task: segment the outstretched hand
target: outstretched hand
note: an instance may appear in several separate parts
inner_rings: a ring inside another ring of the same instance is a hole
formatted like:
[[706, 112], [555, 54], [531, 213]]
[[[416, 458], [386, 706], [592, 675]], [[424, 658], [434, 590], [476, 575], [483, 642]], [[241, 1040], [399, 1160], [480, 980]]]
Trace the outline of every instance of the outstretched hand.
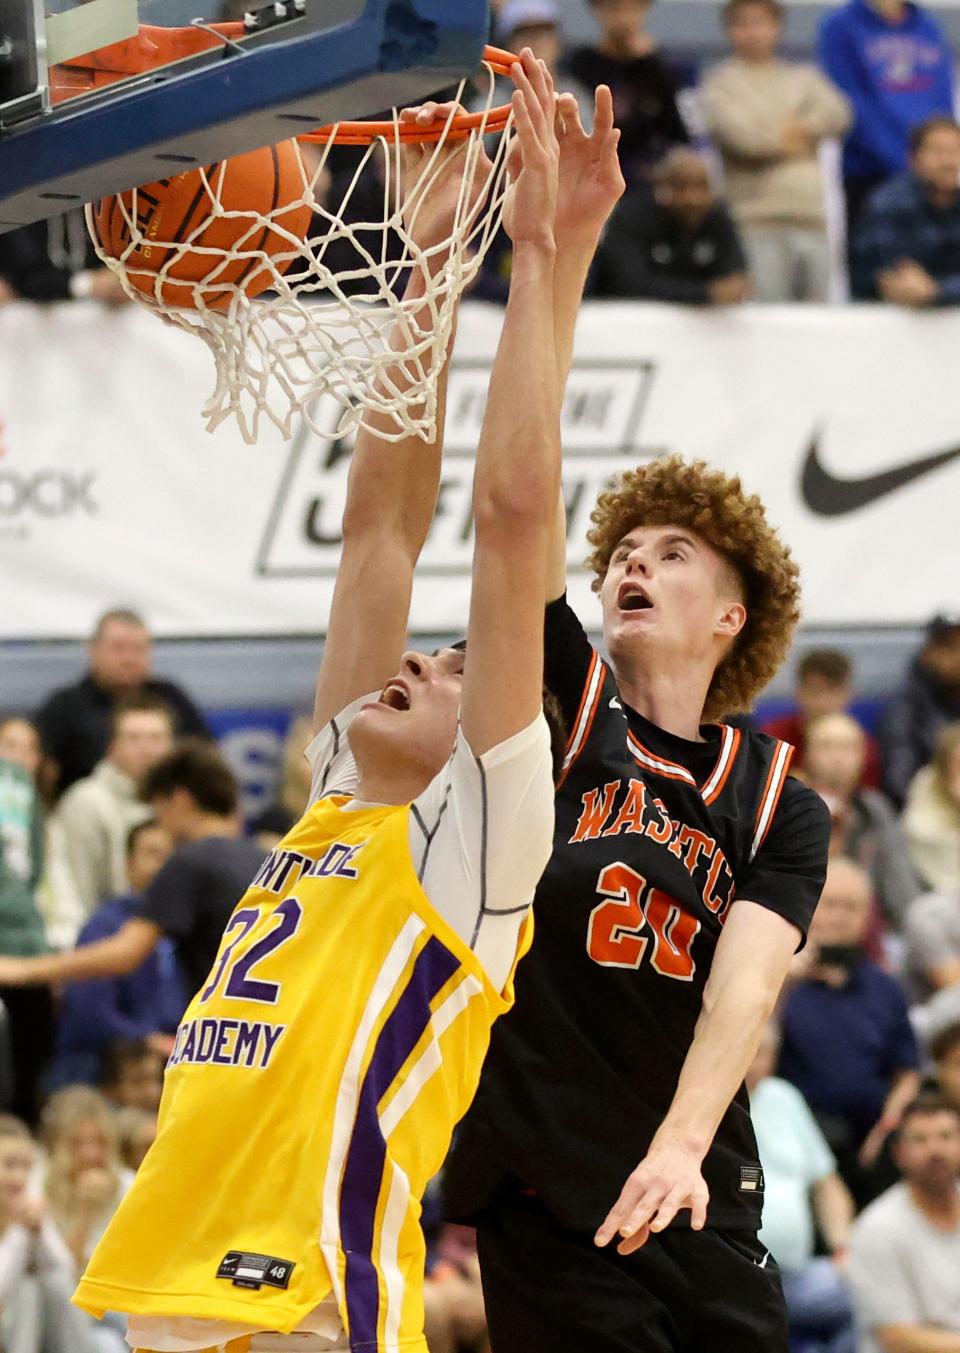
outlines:
[[614, 125], [613, 101], [610, 89], [604, 84], [596, 89], [593, 132], [588, 136], [583, 127], [576, 97], [568, 93], [562, 94], [557, 103], [557, 128], [559, 143], [559, 184], [557, 204], [556, 231], [558, 245], [575, 236], [597, 236], [626, 188], [618, 157], [620, 132]]
[[700, 1158], [688, 1148], [674, 1142], [659, 1143], [655, 1140], [646, 1156], [628, 1178], [619, 1197], [596, 1233], [595, 1244], [605, 1247], [617, 1234], [621, 1237], [617, 1252], [626, 1255], [641, 1247], [653, 1232], [663, 1231], [681, 1210], [691, 1210], [691, 1229], [700, 1230], [705, 1225], [709, 1192], [702, 1175]]
[[558, 186], [559, 150], [556, 122], [556, 101], [552, 78], [545, 64], [535, 58], [530, 48], [525, 48], [510, 72], [517, 86], [512, 103], [516, 128], [516, 143], [511, 153], [510, 170], [513, 180], [503, 218], [504, 226], [515, 246], [522, 241], [553, 241]]

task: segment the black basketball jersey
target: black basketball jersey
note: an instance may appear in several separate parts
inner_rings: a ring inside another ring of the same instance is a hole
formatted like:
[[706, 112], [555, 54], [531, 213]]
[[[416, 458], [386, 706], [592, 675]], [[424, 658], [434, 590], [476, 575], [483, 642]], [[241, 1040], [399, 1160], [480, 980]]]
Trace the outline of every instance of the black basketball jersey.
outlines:
[[[595, 650], [564, 598], [547, 608], [545, 680], [563, 705], [570, 733], [558, 794], [554, 853], [536, 893], [533, 949], [518, 967], [515, 1009], [496, 1025], [477, 1097], [463, 1124], [445, 1176], [450, 1214], [468, 1218], [504, 1189], [533, 1188], [564, 1225], [592, 1230], [599, 1224], [646, 1151], [672, 1100], [701, 1009], [702, 995], [725, 920], [737, 896], [768, 907], [806, 932], [824, 880], [829, 834], [828, 810], [816, 794], [787, 776], [793, 748], [768, 736], [723, 725], [702, 728], [703, 742], [690, 742], [663, 731], [623, 705], [610, 667]], [[720, 1124], [702, 1170], [711, 1194], [708, 1226], [759, 1227], [763, 1180], [743, 1086]]]

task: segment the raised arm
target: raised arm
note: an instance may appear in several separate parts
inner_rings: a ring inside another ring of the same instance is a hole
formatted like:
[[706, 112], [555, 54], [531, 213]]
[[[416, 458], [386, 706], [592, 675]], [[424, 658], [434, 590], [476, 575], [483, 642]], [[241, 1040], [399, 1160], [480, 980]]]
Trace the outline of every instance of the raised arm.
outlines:
[[[395, 425], [384, 415], [368, 412], [363, 419], [352, 456], [342, 530], [343, 543], [316, 692], [314, 723], [318, 730], [355, 698], [382, 687], [397, 670], [405, 642], [414, 570], [431, 523], [438, 491], [446, 398], [447, 369], [453, 340], [452, 333], [438, 378], [436, 438], [428, 445], [415, 435], [390, 443], [375, 435], [378, 430], [395, 431]], [[417, 147], [404, 150], [404, 209], [417, 244], [426, 251], [447, 236], [461, 189], [465, 150], [462, 144], [447, 147], [445, 170], [431, 182], [429, 193], [417, 195], [416, 186], [428, 153]], [[378, 378], [383, 387], [403, 392], [412, 388], [411, 373], [399, 359]], [[413, 304], [427, 295], [429, 280], [419, 269], [411, 273], [404, 300]], [[428, 122], [451, 107], [430, 104], [403, 112], [404, 119]], [[471, 185], [473, 201], [484, 190], [490, 162], [480, 156]], [[431, 307], [425, 302], [408, 322], [425, 333], [433, 323]], [[443, 266], [444, 256], [440, 250], [430, 255], [430, 275]], [[396, 350], [405, 340], [395, 324], [389, 341]]]
[[546, 68], [526, 49], [513, 74], [518, 87], [513, 99], [518, 138], [519, 166], [507, 225], [515, 248], [510, 291], [477, 454], [474, 482], [475, 542], [471, 600], [461, 705], [461, 726], [474, 755], [479, 755], [532, 723], [542, 705], [543, 601], [560, 474], [559, 416], [562, 387], [553, 328], [555, 251], [554, 224], [559, 159], [552, 82]]
[[[620, 132], [614, 127], [612, 95], [608, 87], [603, 84], [596, 89], [593, 133], [588, 136], [583, 129], [575, 96], [562, 94], [558, 104], [559, 176], [555, 232], [556, 248], [553, 327], [561, 385], [565, 387], [571, 366], [576, 324], [586, 280], [604, 225], [625, 187], [617, 155]], [[547, 581], [546, 600], [558, 598], [566, 588], [566, 512], [559, 494]]]

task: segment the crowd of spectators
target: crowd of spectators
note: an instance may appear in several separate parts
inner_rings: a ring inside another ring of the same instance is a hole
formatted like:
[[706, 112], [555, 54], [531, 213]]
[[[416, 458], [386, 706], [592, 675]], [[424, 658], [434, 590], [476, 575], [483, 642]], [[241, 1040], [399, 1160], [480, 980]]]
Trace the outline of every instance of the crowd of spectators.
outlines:
[[[137, 614], [113, 610], [99, 620], [88, 649], [88, 669], [76, 683], [50, 695], [37, 712], [0, 718], [0, 953], [28, 959], [45, 985], [1, 987], [0, 1130], [0, 1335], [22, 1347], [120, 1353], [120, 1328], [79, 1317], [65, 1300], [74, 1277], [153, 1139], [165, 1060], [188, 997], [207, 979], [227, 918], [266, 854], [307, 807], [309, 720], [292, 723], [273, 804], [250, 823], [241, 820], [236, 782], [188, 694], [153, 674], [149, 631]], [[760, 725], [796, 746], [794, 769], [828, 804], [832, 821], [831, 856], [824, 892], [805, 947], [797, 954], [777, 1016], [748, 1079], [766, 1185], [763, 1238], [783, 1272], [795, 1347], [801, 1353], [867, 1353], [960, 1346], [960, 617], [938, 616], [871, 733], [855, 717], [861, 709], [850, 657], [836, 649], [808, 649], [795, 668], [794, 700]], [[476, 1260], [468, 1233], [444, 1226], [434, 1199], [423, 1218], [429, 1241], [428, 1323], [432, 1353], [486, 1347]], [[914, 1340], [911, 1331], [942, 1331], [943, 1341]], [[73, 980], [56, 982], [64, 962]]]
[[[154, 674], [149, 629], [134, 612], [114, 608], [101, 618], [90, 640], [86, 672], [31, 712], [0, 718], [0, 953], [55, 967], [58, 954], [86, 954], [86, 980], [0, 989], [0, 1345], [31, 1353], [122, 1353], [122, 1325], [86, 1318], [68, 1303], [75, 1279], [154, 1138], [164, 1062], [187, 1000], [208, 976], [227, 918], [266, 854], [307, 807], [309, 722], [293, 725], [275, 801], [254, 822], [242, 822], [236, 781], [188, 692]], [[860, 722], [852, 662], [838, 649], [809, 650], [797, 665], [794, 703], [762, 726], [796, 747], [794, 769], [829, 805], [832, 856], [822, 902], [748, 1082], [765, 1179], [764, 1241], [782, 1269], [795, 1353], [956, 1353], [960, 1348], [960, 616], [936, 617], [898, 690], [871, 731]], [[838, 141], [851, 296], [917, 307], [960, 302], [960, 128], [953, 118], [953, 57], [934, 17], [906, 0], [848, 0], [822, 21], [816, 66], [782, 59], [783, 12], [777, 0], [728, 0], [721, 13], [730, 56], [703, 73], [697, 91], [707, 140], [684, 119], [679, 76], [646, 29], [648, 0], [589, 0], [599, 28], [595, 44], [567, 51], [554, 0], [504, 0], [497, 38], [541, 54], [589, 118], [593, 86], [612, 87], [628, 189], [599, 247], [591, 294], [707, 305], [828, 299], [841, 243], [828, 230], [828, 142]], [[0, 300], [123, 299], [115, 281], [90, 252], [77, 216], [0, 236]], [[475, 1251], [467, 1234], [443, 1225], [428, 1197], [424, 1220], [430, 1242], [427, 1316], [431, 1353], [486, 1347]], [[489, 254], [477, 293], [494, 301], [505, 298], [511, 257], [502, 239]]]
[[[960, 303], [960, 127], [954, 119], [954, 57], [935, 16], [914, 0], [851, 0], [827, 10], [819, 28], [814, 63], [784, 57], [785, 10], [780, 0], [725, 0], [716, 7], [729, 55], [717, 63], [704, 56], [693, 68], [670, 61], [646, 27], [652, 0], [583, 0], [597, 27], [594, 42], [572, 47], [564, 37], [557, 0], [497, 0], [493, 39], [514, 52], [527, 45], [550, 66], [559, 87], [572, 91], [589, 126], [594, 88], [604, 82], [612, 89], [627, 193], [613, 217], [588, 289], [594, 295], [706, 305], [839, 299], [845, 287], [851, 298], [919, 308]], [[110, 307], [127, 302], [119, 283], [92, 251], [79, 210], [0, 235], [0, 301], [92, 298]], [[355, 184], [356, 154], [339, 149], [331, 156], [322, 191], [347, 200], [347, 218], [361, 224], [376, 218], [383, 193], [381, 156]], [[505, 301], [510, 265], [509, 243], [501, 231], [484, 262], [474, 293], [481, 299]], [[353, 249], [348, 240], [337, 240], [328, 263], [350, 269], [336, 251]], [[829, 226], [831, 192], [842, 205], [836, 229]], [[500, 77], [495, 101], [509, 99], [508, 81]], [[399, 242], [388, 233], [387, 254], [399, 257]], [[832, 143], [840, 146], [839, 167], [828, 151]], [[487, 101], [478, 81], [475, 107]]]

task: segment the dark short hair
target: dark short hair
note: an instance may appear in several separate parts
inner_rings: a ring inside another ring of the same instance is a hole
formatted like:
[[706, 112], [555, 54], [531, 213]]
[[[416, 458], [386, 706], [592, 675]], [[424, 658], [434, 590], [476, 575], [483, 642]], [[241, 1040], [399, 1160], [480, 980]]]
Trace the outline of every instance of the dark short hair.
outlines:
[[117, 607], [112, 608], [101, 614], [96, 623], [91, 637], [94, 642], [102, 637], [105, 627], [113, 621], [146, 630], [147, 626], [141, 615], [130, 608]]
[[728, 25], [738, 11], [745, 8], [758, 5], [767, 9], [778, 22], [782, 23], [784, 19], [784, 9], [779, 0], [728, 0], [723, 8], [722, 15], [724, 24]]
[[175, 720], [173, 712], [169, 705], [158, 697], [147, 695], [133, 695], [121, 698], [114, 706], [111, 712], [110, 727], [111, 737], [116, 737], [121, 720], [129, 714], [140, 713], [156, 713], [167, 719], [172, 732], [175, 727]]
[[902, 1135], [908, 1123], [914, 1118], [932, 1116], [939, 1113], [948, 1113], [953, 1115], [960, 1125], [960, 1107], [949, 1101], [936, 1090], [924, 1090], [909, 1104], [903, 1112], [896, 1133], [897, 1139]]
[[953, 1053], [956, 1048], [960, 1047], [960, 1022], [955, 1022], [943, 1028], [930, 1042], [929, 1049], [932, 1060], [938, 1063]]
[[202, 738], [182, 738], [170, 753], [148, 770], [141, 783], [139, 791], [141, 800], [149, 803], [159, 798], [168, 798], [178, 789], [185, 789], [204, 812], [223, 817], [232, 816], [237, 810], [239, 799], [237, 784], [230, 768], [218, 751]]
[[812, 676], [819, 676], [835, 685], [847, 684], [851, 679], [852, 665], [848, 656], [840, 650], [826, 648], [812, 649], [802, 657], [797, 666], [797, 680], [801, 682]]
[[928, 118], [911, 128], [908, 139], [909, 151], [914, 154], [921, 150], [926, 137], [935, 130], [948, 129], [960, 134], [960, 124], [953, 118], [944, 114]]
[[159, 1059], [161, 1055], [151, 1047], [145, 1038], [117, 1039], [107, 1044], [101, 1056], [100, 1086], [105, 1087], [113, 1086], [118, 1083], [127, 1067], [141, 1062], [147, 1058]]
[[134, 825], [128, 832], [126, 838], [126, 857], [130, 857], [134, 851], [141, 835], [148, 831], [158, 829], [160, 825], [156, 819], [151, 817]]

